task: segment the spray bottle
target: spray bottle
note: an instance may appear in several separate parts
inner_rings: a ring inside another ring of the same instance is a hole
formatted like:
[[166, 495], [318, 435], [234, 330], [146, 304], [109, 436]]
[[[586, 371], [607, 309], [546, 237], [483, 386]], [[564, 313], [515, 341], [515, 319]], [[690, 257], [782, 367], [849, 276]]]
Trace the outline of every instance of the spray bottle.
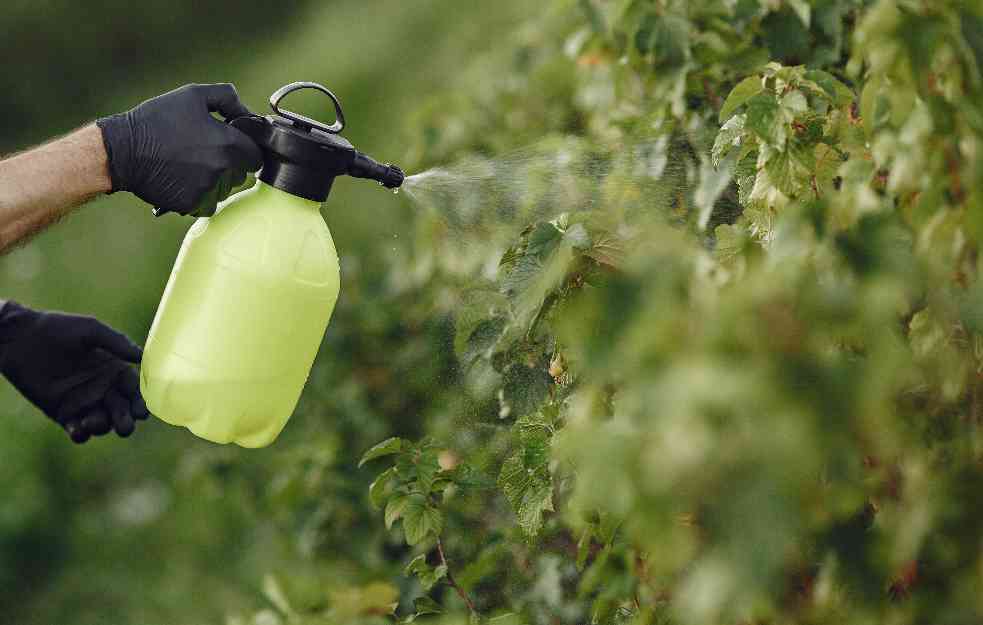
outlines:
[[[184, 426], [203, 439], [254, 448], [269, 445], [284, 427], [299, 399], [339, 294], [339, 264], [333, 240], [319, 209], [328, 197], [335, 177], [344, 175], [375, 180], [387, 188], [398, 189], [405, 177], [398, 167], [380, 164], [359, 151], [339, 134], [346, 126], [341, 104], [336, 96], [320, 84], [304, 82], [284, 86], [269, 98], [274, 115], [240, 117], [229, 122], [254, 139], [264, 152], [264, 165], [254, 186], [227, 199], [212, 216], [199, 218], [185, 236], [147, 339], [141, 371], [141, 390], [151, 412], [170, 424]], [[286, 94], [302, 89], [315, 89], [327, 95], [335, 105], [336, 121], [329, 125], [279, 107]]]

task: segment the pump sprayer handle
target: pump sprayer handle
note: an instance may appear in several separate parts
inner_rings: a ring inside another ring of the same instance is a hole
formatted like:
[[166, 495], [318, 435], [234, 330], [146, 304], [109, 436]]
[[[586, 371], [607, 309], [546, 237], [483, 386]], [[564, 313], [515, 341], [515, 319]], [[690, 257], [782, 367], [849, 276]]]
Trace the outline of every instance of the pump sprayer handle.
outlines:
[[[322, 85], [312, 82], [295, 82], [282, 87], [273, 93], [270, 98], [270, 104], [273, 111], [278, 115], [294, 122], [295, 126], [307, 130], [313, 128], [331, 134], [338, 134], [345, 128], [345, 119], [339, 99], [328, 89]], [[333, 102], [336, 114], [336, 121], [330, 126], [318, 121], [288, 110], [278, 108], [279, 104], [284, 97], [292, 92], [307, 88], [319, 91], [327, 95]]]

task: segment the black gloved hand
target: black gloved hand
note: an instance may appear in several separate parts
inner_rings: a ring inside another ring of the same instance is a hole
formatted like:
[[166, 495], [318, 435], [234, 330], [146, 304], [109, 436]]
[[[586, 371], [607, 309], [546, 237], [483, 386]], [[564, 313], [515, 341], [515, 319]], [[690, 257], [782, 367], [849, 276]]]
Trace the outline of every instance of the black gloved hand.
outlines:
[[132, 364], [140, 363], [143, 351], [125, 336], [93, 318], [60, 313], [35, 311], [12, 302], [0, 303], [0, 371], [24, 396], [65, 429], [75, 443], [83, 443], [91, 436], [103, 435], [113, 429], [123, 438], [134, 431], [134, 419], [145, 419], [150, 415], [140, 394], [138, 375]]
[[102, 132], [108, 157], [113, 191], [129, 191], [156, 207], [155, 213], [176, 212], [184, 215], [207, 216], [214, 214], [217, 203], [226, 198], [232, 189], [245, 181], [246, 171], [256, 171], [262, 167], [262, 152], [248, 135], [212, 117], [210, 112], [218, 112], [229, 120], [251, 113], [240, 101], [233, 84], [210, 85], [187, 85], [147, 101], [127, 112], [101, 119], [96, 122]]

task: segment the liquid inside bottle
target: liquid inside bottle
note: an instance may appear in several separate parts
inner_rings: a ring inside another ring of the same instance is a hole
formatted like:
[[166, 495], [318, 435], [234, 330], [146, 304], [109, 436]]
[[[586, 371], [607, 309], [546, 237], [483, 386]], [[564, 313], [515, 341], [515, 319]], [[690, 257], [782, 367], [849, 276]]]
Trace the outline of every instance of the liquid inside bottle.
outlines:
[[199, 219], [186, 235], [150, 332], [141, 371], [141, 388], [151, 412], [168, 423], [187, 427], [198, 436], [219, 443], [233, 442], [245, 447], [262, 447], [272, 442], [286, 424], [299, 399], [338, 296], [339, 274], [337, 255], [331, 236], [320, 214], [320, 203], [305, 200], [260, 183], [226, 201], [212, 218]]

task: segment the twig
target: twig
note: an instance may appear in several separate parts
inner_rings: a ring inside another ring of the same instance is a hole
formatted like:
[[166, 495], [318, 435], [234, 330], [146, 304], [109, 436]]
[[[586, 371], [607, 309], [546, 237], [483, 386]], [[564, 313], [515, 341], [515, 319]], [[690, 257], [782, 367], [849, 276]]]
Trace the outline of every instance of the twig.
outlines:
[[447, 582], [455, 589], [458, 594], [468, 607], [471, 613], [477, 615], [478, 613], [473, 602], [464, 590], [457, 582], [450, 571], [444, 552], [441, 539], [437, 536], [436, 544], [441, 563], [447, 568], [446, 577]]

